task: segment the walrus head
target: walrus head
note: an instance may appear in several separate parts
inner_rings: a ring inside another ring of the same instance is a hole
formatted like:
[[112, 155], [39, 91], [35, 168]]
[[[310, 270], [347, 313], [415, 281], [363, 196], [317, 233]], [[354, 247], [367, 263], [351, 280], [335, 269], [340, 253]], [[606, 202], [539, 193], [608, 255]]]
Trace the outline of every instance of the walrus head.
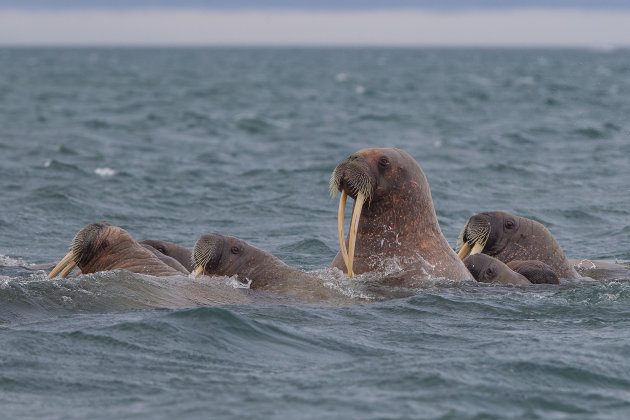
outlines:
[[194, 270], [194, 278], [203, 273], [212, 276], [237, 276], [237, 280], [244, 284], [251, 280], [250, 289], [259, 288], [265, 286], [269, 280], [274, 277], [273, 272], [276, 267], [287, 267], [284, 263], [271, 254], [257, 248], [238, 238], [214, 233], [201, 236], [194, 246], [192, 255]]
[[162, 262], [152, 253], [138, 244], [132, 236], [123, 229], [105, 222], [88, 224], [77, 233], [71, 243], [69, 251], [65, 257], [61, 260], [49, 274], [49, 279], [58, 275], [65, 278], [77, 265], [83, 274], [118, 269], [125, 269], [132, 272], [154, 275], [167, 275], [182, 274]]
[[101, 233], [112, 225], [106, 222], [101, 222], [87, 225], [77, 233], [72, 241], [67, 254], [53, 269], [49, 274], [47, 278], [52, 278], [58, 275], [64, 279], [74, 268], [83, 266], [95, 256], [98, 250], [108, 247], [108, 242]]
[[497, 259], [484, 254], [473, 254], [464, 259], [464, 263], [467, 268], [475, 279], [479, 282], [501, 284], [532, 284], [524, 275], [515, 272], [502, 262]]
[[[559, 278], [576, 278], [578, 275], [559, 244], [548, 229], [537, 221], [503, 212], [485, 212], [471, 217], [461, 232], [458, 241], [457, 248], [459, 257], [463, 259], [469, 254], [483, 253], [494, 257], [505, 263], [518, 260], [527, 261], [540, 261], [548, 265]], [[548, 281], [554, 280], [547, 277]]]
[[[338, 164], [331, 175], [329, 187], [332, 199], [339, 190], [341, 194], [338, 211], [338, 235], [340, 250], [350, 279], [354, 276], [353, 266], [358, 227], [361, 215], [369, 212], [370, 220], [376, 220], [389, 211], [396, 208], [402, 213], [414, 215], [406, 227], [402, 227], [401, 215], [391, 215], [385, 224], [380, 218], [380, 225], [386, 224], [396, 237], [402, 237], [415, 228], [420, 221], [423, 207], [429, 209], [435, 217], [427, 181], [419, 166], [412, 157], [402, 150], [394, 148], [362, 149]], [[344, 232], [344, 214], [348, 195], [355, 200], [349, 232], [347, 250]], [[421, 201], [423, 196], [431, 205]], [[418, 193], [423, 190], [424, 195]]]
[[507, 266], [514, 271], [526, 277], [532, 284], [560, 284], [558, 277], [550, 266], [541, 261], [529, 260], [530, 261], [515, 260], [507, 263]]
[[513, 236], [519, 229], [519, 217], [503, 212], [486, 212], [472, 216], [460, 233], [457, 243], [458, 256], [463, 260], [468, 254], [473, 255], [483, 252], [492, 255], [497, 253], [509, 243], [513, 240]]

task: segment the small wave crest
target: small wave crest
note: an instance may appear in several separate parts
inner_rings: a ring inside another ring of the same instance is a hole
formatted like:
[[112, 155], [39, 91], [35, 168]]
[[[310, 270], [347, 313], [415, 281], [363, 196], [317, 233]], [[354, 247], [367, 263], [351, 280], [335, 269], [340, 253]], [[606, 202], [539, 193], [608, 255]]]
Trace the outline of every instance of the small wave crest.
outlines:
[[16, 267], [17, 266], [26, 266], [27, 264], [23, 259], [19, 258], [15, 258], [0, 254], [0, 266]]
[[103, 177], [110, 177], [116, 175], [117, 173], [116, 171], [110, 168], [105, 167], [103, 168], [96, 168], [94, 171], [95, 174], [100, 176]]

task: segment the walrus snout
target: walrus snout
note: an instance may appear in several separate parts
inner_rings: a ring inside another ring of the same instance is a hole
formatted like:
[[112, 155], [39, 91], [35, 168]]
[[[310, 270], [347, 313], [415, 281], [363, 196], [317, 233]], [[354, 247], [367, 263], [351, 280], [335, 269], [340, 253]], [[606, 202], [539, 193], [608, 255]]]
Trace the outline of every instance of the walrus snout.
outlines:
[[331, 197], [334, 197], [338, 191], [347, 193], [347, 195], [356, 200], [357, 196], [361, 194], [370, 199], [375, 186], [376, 181], [371, 173], [369, 163], [361, 156], [356, 154], [349, 157], [338, 165], [332, 173], [329, 186]]
[[[340, 248], [347, 270], [349, 279], [354, 276], [353, 269], [354, 251], [356, 240], [357, 230], [362, 209], [365, 202], [370, 202], [374, 190], [376, 186], [376, 181], [370, 169], [370, 164], [363, 155], [356, 153], [346, 159], [337, 166], [331, 176], [329, 187], [332, 199], [336, 195], [337, 191], [341, 191], [341, 195], [338, 212], [338, 235]], [[344, 233], [344, 215], [347, 198], [348, 196], [352, 197], [355, 201], [348, 239], [348, 248], [346, 249]]]
[[457, 246], [458, 256], [463, 260], [470, 252], [470, 255], [477, 254], [482, 252], [489, 238], [491, 230], [491, 221], [488, 215], [482, 213], [472, 216], [462, 230], [457, 242]]
[[194, 277], [196, 277], [206, 270], [211, 271], [215, 270], [218, 266], [221, 259], [224, 239], [222, 235], [214, 233], [201, 236], [194, 246], [192, 256], [194, 271]]
[[102, 235], [103, 231], [111, 227], [109, 223], [105, 222], [101, 222], [87, 225], [77, 233], [71, 243], [69, 251], [65, 257], [57, 264], [49, 274], [47, 278], [52, 278], [58, 275], [64, 279], [77, 266], [81, 267], [87, 263], [93, 256], [96, 250], [107, 243], [103, 241]]
[[88, 224], [80, 231], [76, 234], [71, 244], [70, 248], [75, 257], [75, 261], [80, 267], [86, 264], [93, 256], [96, 250], [104, 245], [107, 246], [103, 234], [104, 230], [112, 226], [106, 222]]

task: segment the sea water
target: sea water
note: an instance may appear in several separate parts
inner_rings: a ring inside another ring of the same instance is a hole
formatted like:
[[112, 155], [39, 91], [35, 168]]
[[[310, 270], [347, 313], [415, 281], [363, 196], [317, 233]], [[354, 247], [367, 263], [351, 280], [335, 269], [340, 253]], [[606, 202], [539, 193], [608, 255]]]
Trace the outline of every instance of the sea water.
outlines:
[[326, 270], [337, 251], [336, 205], [328, 196], [328, 180], [336, 164], [363, 147], [400, 147], [417, 159], [428, 179], [441, 229], [452, 247], [468, 218], [477, 212], [503, 210], [540, 221], [551, 230], [569, 257], [629, 262], [630, 248], [630, 50], [499, 49], [295, 49], [27, 48], [0, 50], [0, 407], [5, 418], [421, 418], [623, 418], [630, 415], [630, 275], [621, 271], [551, 286], [496, 286], [435, 280], [391, 299], [365, 294], [359, 283], [343, 282], [344, 290], [358, 299], [356, 304], [338, 307], [291, 302], [201, 305], [172, 300], [155, 305], [143, 291], [158, 280], [121, 271], [52, 281], [30, 265], [60, 260], [76, 232], [88, 223], [104, 220], [122, 227], [137, 239], [165, 239], [190, 248], [203, 233], [216, 232], [236, 236], [330, 282], [342, 281]]

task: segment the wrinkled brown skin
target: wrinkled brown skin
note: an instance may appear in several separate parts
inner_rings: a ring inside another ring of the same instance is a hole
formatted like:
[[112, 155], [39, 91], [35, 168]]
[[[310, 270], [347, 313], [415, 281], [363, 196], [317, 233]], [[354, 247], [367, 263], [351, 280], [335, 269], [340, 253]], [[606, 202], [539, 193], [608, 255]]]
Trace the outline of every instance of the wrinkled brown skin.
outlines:
[[470, 272], [475, 280], [479, 282], [498, 284], [533, 284], [524, 276], [514, 271], [505, 264], [499, 260], [484, 254], [475, 254], [464, 259], [464, 263], [466, 267]]
[[[484, 247], [482, 252], [498, 259], [505, 263], [517, 260], [535, 260], [540, 261], [550, 266], [556, 275], [560, 278], [578, 278], [578, 274], [553, 236], [545, 226], [533, 220], [503, 212], [487, 212], [472, 216], [468, 223], [475, 218], [480, 218], [490, 225], [490, 235]], [[512, 228], [507, 228], [508, 220], [514, 224]]]
[[[257, 248], [238, 238], [214, 233], [201, 236], [195, 245], [193, 252], [194, 258], [203, 249], [211, 256], [204, 266], [203, 274], [210, 276], [235, 276], [239, 282], [246, 284], [250, 281], [250, 289], [257, 290], [265, 290], [306, 301], [338, 304], [351, 303], [351, 299], [323, 285], [321, 279], [286, 264], [270, 253]], [[195, 266], [199, 261], [195, 259]]]
[[105, 225], [99, 229], [97, 234], [92, 235], [79, 245], [80, 253], [76, 256], [79, 268], [83, 274], [120, 269], [124, 269], [134, 273], [156, 276], [167, 276], [182, 275], [182, 272], [175, 269], [162, 262], [150, 251], [143, 247], [137, 242], [122, 228], [110, 225]]
[[161, 261], [171, 267], [179, 271], [183, 274], [190, 274], [190, 271], [188, 270], [177, 260], [160, 252], [159, 250], [151, 246], [144, 243], [140, 242], [139, 245], [148, 250], [154, 254]]
[[[421, 168], [411, 156], [402, 150], [393, 148], [381, 149], [362, 149], [349, 157], [338, 165], [338, 170], [344, 171], [339, 190], [344, 190], [351, 198], [356, 199], [354, 192], [349, 187], [353, 169], [363, 171], [369, 175], [372, 186], [372, 199], [364, 203], [358, 227], [353, 270], [357, 274], [380, 270], [379, 261], [395, 257], [408, 257], [416, 261], [403, 268], [423, 273], [425, 277], [438, 277], [451, 280], [462, 280], [472, 278], [464, 265], [451, 248], [441, 232], [434, 209], [429, 185]], [[348, 272], [342, 256], [339, 252], [332, 262], [332, 267]], [[379, 166], [379, 161], [383, 156], [389, 160], [389, 165], [385, 167]]]
[[515, 260], [507, 263], [507, 267], [524, 276], [533, 284], [560, 284], [558, 277], [550, 266], [540, 261], [531, 260], [527, 261]]
[[144, 240], [139, 242], [142, 245], [148, 245], [155, 249], [164, 255], [172, 258], [176, 260], [189, 272], [193, 272], [192, 261], [192, 254], [190, 250], [184, 247], [171, 242], [158, 240]]

